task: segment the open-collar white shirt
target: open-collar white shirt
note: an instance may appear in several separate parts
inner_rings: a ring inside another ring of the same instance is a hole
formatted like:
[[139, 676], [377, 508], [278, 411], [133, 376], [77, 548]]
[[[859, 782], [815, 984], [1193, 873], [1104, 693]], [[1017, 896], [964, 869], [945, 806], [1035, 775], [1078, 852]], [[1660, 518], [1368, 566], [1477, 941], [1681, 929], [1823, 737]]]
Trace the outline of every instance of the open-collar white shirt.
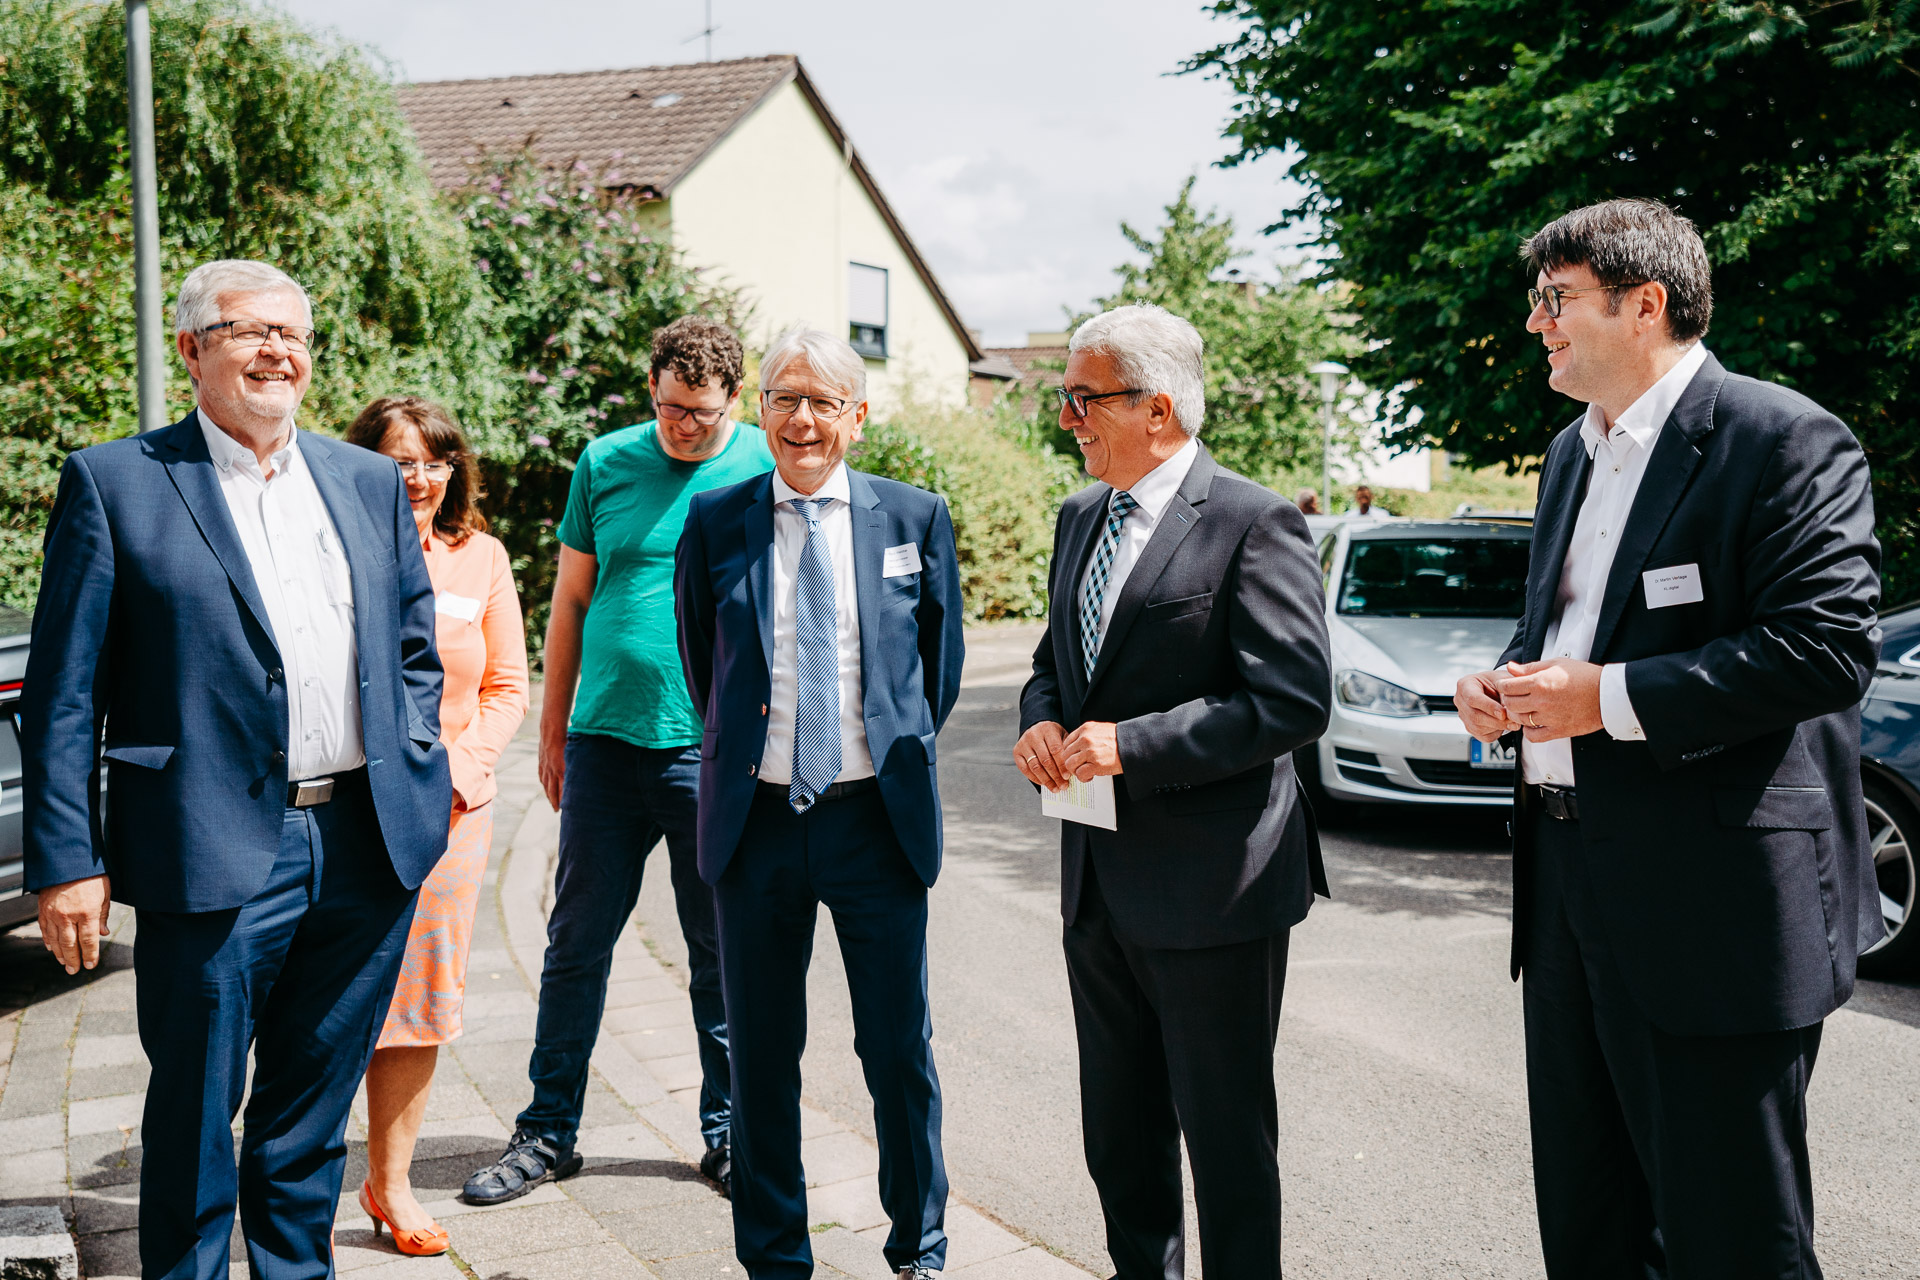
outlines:
[[767, 737], [758, 775], [761, 781], [785, 786], [791, 782], [797, 700], [796, 604], [797, 572], [808, 531], [807, 520], [792, 505], [793, 499], [825, 499], [817, 518], [828, 547], [834, 583], [842, 764], [836, 782], [872, 777], [875, 773], [865, 731], [861, 637], [851, 526], [850, 486], [846, 468], [841, 462], [814, 494], [803, 494], [787, 483], [777, 470], [773, 473], [774, 531], [772, 588], [773, 651]]
[[289, 715], [287, 775], [290, 781], [328, 776], [360, 767], [365, 761], [358, 679], [355, 620], [350, 569], [336, 529], [299, 446], [299, 430], [291, 428], [283, 445], [269, 457], [270, 475], [264, 472], [254, 451], [223, 431], [201, 407], [198, 416], [223, 495], [251, 569], [280, 658]]
[[[1100, 607], [1099, 634], [1103, 643], [1117, 601], [1129, 575], [1198, 457], [1198, 441], [1190, 437], [1184, 445], [1125, 491], [1140, 505], [1125, 518]], [[1094, 557], [1089, 555], [1076, 596], [1076, 618], [1079, 605], [1084, 602], [1093, 569]], [[1095, 546], [1104, 535], [1113, 497], [1109, 494], [1107, 507], [1102, 510], [1094, 535]]]
[[[1609, 432], [1599, 405], [1590, 403], [1579, 436], [1593, 464], [1592, 475], [1578, 514], [1559, 577], [1555, 614], [1546, 631], [1542, 657], [1589, 661], [1617, 545], [1627, 522], [1653, 450], [1673, 410], [1706, 359], [1707, 349], [1697, 341], [1667, 373], [1622, 413]], [[1530, 783], [1564, 787], [1575, 786], [1572, 739], [1565, 738], [1543, 743], [1522, 742], [1521, 755], [1522, 778]], [[1601, 709], [1604, 728], [1615, 740], [1642, 741], [1646, 736], [1627, 694], [1623, 663], [1602, 666]]]

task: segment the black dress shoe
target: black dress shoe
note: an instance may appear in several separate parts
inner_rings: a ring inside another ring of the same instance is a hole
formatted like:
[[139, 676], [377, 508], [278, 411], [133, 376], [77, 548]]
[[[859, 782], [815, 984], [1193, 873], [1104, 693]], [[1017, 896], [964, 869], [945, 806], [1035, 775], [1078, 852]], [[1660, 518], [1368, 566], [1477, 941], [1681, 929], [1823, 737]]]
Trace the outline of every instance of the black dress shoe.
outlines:
[[543, 1183], [570, 1177], [581, 1169], [583, 1161], [571, 1147], [559, 1148], [547, 1139], [525, 1130], [516, 1130], [505, 1152], [497, 1161], [471, 1175], [463, 1187], [462, 1198], [469, 1204], [488, 1206], [505, 1203], [525, 1195]]
[[719, 1185], [723, 1196], [731, 1197], [731, 1177], [732, 1167], [730, 1155], [730, 1145], [724, 1144], [718, 1147], [708, 1149], [701, 1157], [699, 1167], [702, 1174]]

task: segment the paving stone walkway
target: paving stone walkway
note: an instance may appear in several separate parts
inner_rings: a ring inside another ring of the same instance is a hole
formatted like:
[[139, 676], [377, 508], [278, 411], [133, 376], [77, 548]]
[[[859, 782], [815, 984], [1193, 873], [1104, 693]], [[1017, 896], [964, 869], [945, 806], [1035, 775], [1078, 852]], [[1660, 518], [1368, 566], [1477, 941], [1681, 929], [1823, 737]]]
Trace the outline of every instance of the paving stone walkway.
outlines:
[[[353, 1195], [364, 1175], [364, 1101], [357, 1102], [337, 1234], [336, 1269], [358, 1280], [703, 1280], [744, 1275], [733, 1254], [729, 1205], [699, 1173], [698, 1066], [684, 972], [660, 959], [631, 925], [616, 950], [602, 1037], [594, 1057], [579, 1148], [587, 1160], [582, 1174], [495, 1209], [474, 1209], [454, 1199], [468, 1172], [497, 1155], [530, 1095], [527, 1073], [559, 821], [538, 794], [532, 732], [537, 710], [500, 763], [494, 846], [471, 954], [463, 1035], [443, 1053], [412, 1173], [420, 1198], [451, 1235], [451, 1253], [435, 1259], [402, 1259], [359, 1211]], [[0, 1206], [43, 1204], [59, 1207], [77, 1237], [82, 1275], [98, 1280], [139, 1275], [135, 1230], [147, 1067], [136, 1033], [132, 967], [133, 913], [116, 907], [114, 934], [100, 969], [72, 980], [52, 967], [31, 928], [0, 938]], [[810, 1105], [804, 1111], [803, 1149], [818, 1275], [882, 1280], [890, 1274], [880, 1251], [888, 1230], [876, 1187], [877, 1153], [866, 1139]], [[948, 1275], [978, 1280], [1084, 1280], [1086, 1273], [969, 1207], [957, 1194], [948, 1209]], [[236, 1230], [233, 1275], [245, 1277], [244, 1247]], [[648, 872], [665, 874], [663, 848]]]

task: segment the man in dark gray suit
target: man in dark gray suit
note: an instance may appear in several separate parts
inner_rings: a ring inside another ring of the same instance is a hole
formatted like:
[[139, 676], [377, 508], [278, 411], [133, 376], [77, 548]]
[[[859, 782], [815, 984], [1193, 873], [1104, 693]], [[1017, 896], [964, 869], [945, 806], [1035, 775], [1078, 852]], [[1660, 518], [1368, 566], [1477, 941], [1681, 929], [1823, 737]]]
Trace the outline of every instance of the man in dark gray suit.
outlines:
[[1097, 482], [1066, 501], [1058, 519], [1051, 580], [1052, 616], [1023, 696], [1016, 765], [1036, 785], [1057, 790], [1071, 778], [1115, 777], [1116, 830], [1063, 823], [1062, 914], [1080, 1057], [1084, 1142], [1119, 1280], [1176, 1280], [1185, 1271], [1180, 1142], [1185, 1137], [1195, 1182], [1203, 1265], [1209, 1274], [1247, 1280], [1281, 1275], [1277, 1113], [1273, 1065], [1290, 929], [1327, 888], [1311, 813], [1301, 796], [1289, 754], [1325, 731], [1332, 689], [1321, 583], [1303, 515], [1293, 504], [1217, 464], [1197, 439], [1205, 406], [1201, 338], [1189, 323], [1154, 306], [1126, 306], [1088, 320], [1072, 337], [1060, 412]]

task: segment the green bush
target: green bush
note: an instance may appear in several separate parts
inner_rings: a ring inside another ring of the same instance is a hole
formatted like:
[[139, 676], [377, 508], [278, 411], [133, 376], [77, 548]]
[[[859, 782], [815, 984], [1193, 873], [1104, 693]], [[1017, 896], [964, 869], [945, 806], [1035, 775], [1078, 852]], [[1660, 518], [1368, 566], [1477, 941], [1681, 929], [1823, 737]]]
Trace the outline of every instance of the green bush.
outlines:
[[977, 621], [1045, 617], [1048, 605], [1047, 582], [1056, 513], [1062, 500], [1084, 482], [1074, 465], [1039, 442], [1014, 408], [987, 413], [908, 404], [884, 422], [868, 424], [863, 441], [848, 454], [854, 467], [938, 492], [947, 498], [954, 521], [959, 566], [968, 620]]

